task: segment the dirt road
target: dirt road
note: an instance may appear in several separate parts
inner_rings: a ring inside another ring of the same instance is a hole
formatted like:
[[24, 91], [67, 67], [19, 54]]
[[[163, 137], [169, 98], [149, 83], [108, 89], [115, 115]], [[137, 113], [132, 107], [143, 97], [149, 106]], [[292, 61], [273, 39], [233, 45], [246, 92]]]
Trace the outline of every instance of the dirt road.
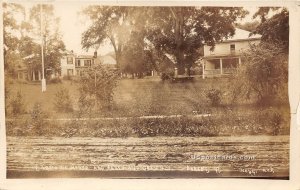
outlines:
[[43, 137], [7, 137], [7, 178], [54, 177], [110, 177], [114, 178], [145, 177], [157, 177], [161, 178], [172, 177], [247, 177], [261, 178], [270, 177], [287, 179], [289, 174], [289, 136], [246, 136], [242, 137], [198, 137], [192, 138], [182, 137], [160, 137], [138, 138], [65, 138], [57, 137], [53, 138]]

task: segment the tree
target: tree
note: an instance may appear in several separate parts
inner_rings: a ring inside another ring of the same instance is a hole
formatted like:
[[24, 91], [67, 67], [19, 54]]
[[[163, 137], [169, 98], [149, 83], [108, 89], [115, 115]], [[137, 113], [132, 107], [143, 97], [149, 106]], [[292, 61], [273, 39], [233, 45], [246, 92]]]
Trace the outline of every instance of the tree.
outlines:
[[[36, 39], [41, 39], [41, 34], [42, 36], [43, 44], [45, 49], [44, 54], [45, 64], [45, 68], [49, 68], [55, 70], [59, 70], [59, 66], [60, 60], [62, 56], [62, 52], [65, 50], [65, 46], [63, 40], [62, 42], [62, 37], [59, 32], [59, 20], [54, 14], [54, 9], [53, 5], [49, 4], [39, 5], [33, 6], [30, 10], [30, 23], [32, 31], [30, 35], [33, 36], [31, 42], [33, 46], [37, 46], [41, 42], [40, 40], [36, 41]], [[39, 58], [40, 56], [40, 50], [34, 48], [32, 49]], [[41, 28], [41, 15], [40, 10], [42, 5], [42, 12], [43, 28]], [[36, 66], [41, 64], [39, 62], [34, 62]], [[41, 32], [42, 29], [42, 34]], [[31, 61], [33, 64], [32, 60]]]
[[279, 46], [279, 44], [275, 43], [262, 43], [258, 45], [252, 45], [250, 50], [244, 54], [243, 59], [243, 63], [240, 67], [236, 77], [240, 80], [234, 80], [232, 84], [233, 92], [233, 100], [236, 100], [238, 98], [248, 98], [255, 97], [259, 105], [269, 105], [277, 99], [279, 94], [286, 91], [287, 84], [288, 78], [288, 62], [287, 55], [284, 50], [284, 45]]
[[13, 76], [14, 75], [17, 63], [21, 61], [21, 59], [18, 53], [18, 45], [20, 41], [19, 36], [20, 35], [21, 23], [16, 21], [16, 17], [19, 16], [24, 17], [25, 12], [25, 8], [19, 4], [11, 3], [3, 3], [3, 26], [4, 48], [4, 62], [5, 72], [8, 73]]
[[247, 13], [242, 8], [210, 7], [122, 7], [90, 6], [82, 11], [92, 21], [92, 25], [82, 35], [82, 46], [87, 49], [92, 47], [96, 48], [106, 40], [104, 39], [109, 39], [115, 50], [118, 66], [124, 49], [125, 45], [130, 46], [130, 42], [128, 40], [132, 34], [139, 38], [140, 47], [145, 47], [145, 41], [150, 42], [155, 49], [162, 52], [174, 55], [176, 58], [177, 66], [182, 73], [185, 66], [198, 59], [199, 53], [198, 49], [205, 43], [213, 46], [214, 43], [234, 34], [234, 28], [233, 24], [237, 18], [242, 17]]
[[91, 67], [86, 71], [82, 75], [79, 82], [79, 91], [80, 95], [78, 103], [79, 103], [80, 112], [83, 113], [89, 112], [90, 113], [95, 109], [99, 110], [107, 108], [110, 108], [113, 100], [114, 90], [116, 86], [117, 79], [117, 75], [115, 71], [100, 64]]
[[[253, 18], [259, 17], [261, 18], [261, 22], [253, 33], [256, 34], [261, 34], [262, 36], [261, 41], [266, 42], [273, 41], [274, 43], [278, 43], [284, 46], [281, 47], [287, 52], [288, 52], [289, 42], [289, 13], [287, 9], [286, 8], [272, 7], [262, 7], [264, 8], [259, 8], [259, 10], [254, 14]], [[269, 18], [268, 16], [270, 11], [278, 11]]]
[[234, 34], [234, 28], [233, 23], [239, 18], [244, 17], [247, 12], [241, 8], [213, 7], [157, 7], [155, 10], [147, 38], [150, 42], [154, 44], [155, 48], [166, 53], [173, 54], [176, 58], [176, 63], [180, 74], [184, 72], [184, 67], [188, 67], [190, 63], [195, 61], [199, 56], [199, 50], [203, 45], [205, 43], [212, 46], [217, 42]]
[[92, 48], [98, 49], [100, 45], [109, 40], [114, 49], [116, 57], [117, 66], [119, 66], [122, 53], [125, 43], [129, 35], [128, 29], [127, 25], [128, 25], [127, 17], [129, 13], [127, 7], [112, 6], [97, 6], [93, 5], [89, 6], [82, 11], [82, 14], [86, 16], [92, 23], [88, 29], [82, 34], [82, 39], [81, 43], [83, 48], [87, 49]]
[[[289, 14], [286, 8], [270, 7], [264, 7], [259, 9], [254, 15], [253, 18], [260, 17], [261, 22], [253, 33], [256, 34], [258, 33], [262, 35], [261, 43], [255, 46], [251, 46], [250, 50], [244, 54], [244, 64], [239, 69], [237, 76], [238, 80], [233, 83], [234, 100], [237, 97], [249, 97], [254, 94], [257, 99], [257, 103], [262, 104], [260, 105], [271, 104], [276, 99], [283, 96], [286, 100], [287, 96], [288, 66], [288, 54], [289, 28], [288, 26]], [[272, 17], [268, 17], [270, 11], [278, 11]]]

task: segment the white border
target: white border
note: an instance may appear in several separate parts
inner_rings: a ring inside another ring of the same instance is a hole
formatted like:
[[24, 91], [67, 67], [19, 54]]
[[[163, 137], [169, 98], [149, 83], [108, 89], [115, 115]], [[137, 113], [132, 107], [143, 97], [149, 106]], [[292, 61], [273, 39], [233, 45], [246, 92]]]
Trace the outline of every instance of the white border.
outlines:
[[[290, 16], [290, 43], [289, 66], [289, 94], [291, 110], [291, 137], [290, 145], [291, 149], [290, 156], [290, 180], [274, 180], [252, 179], [162, 179], [74, 179], [23, 179], [6, 179], [6, 147], [4, 113], [4, 73], [3, 54], [2, 7], [0, 13], [1, 25], [1, 45], [0, 54], [1, 52], [0, 77], [0, 141], [1, 145], [0, 152], [0, 189], [73, 189], [120, 189], [124, 190], [149, 189], [170, 189], [174, 190], [191, 189], [229, 189], [233, 190], [248, 189], [253, 189], [257, 190], [262, 189], [275, 189], [300, 190], [300, 127], [296, 122], [296, 111], [300, 96], [300, 6], [300, 2], [294, 1], [241, 1], [237, 2], [233, 1], [184, 1], [150, 1], [119, 1], [102, 1], [99, 3], [110, 5], [135, 5], [139, 6], [152, 5], [160, 6], [177, 5], [195, 5], [218, 6], [245, 6], [246, 4], [252, 6], [285, 6], [289, 8]], [[85, 3], [96, 3], [100, 1], [81, 1]], [[45, 2], [54, 2], [52, 1], [42, 1]], [[69, 0], [65, 2], [73, 2]]]

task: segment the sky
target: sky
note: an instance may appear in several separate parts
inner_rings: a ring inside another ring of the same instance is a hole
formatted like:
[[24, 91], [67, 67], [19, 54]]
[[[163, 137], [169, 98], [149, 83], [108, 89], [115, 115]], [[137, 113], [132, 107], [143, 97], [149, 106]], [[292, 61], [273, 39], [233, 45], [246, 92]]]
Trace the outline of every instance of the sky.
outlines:
[[[89, 24], [83, 15], [78, 13], [85, 7], [90, 5], [82, 1], [80, 2], [71, 2], [65, 1], [63, 2], [58, 2], [54, 3], [55, 13], [58, 18], [60, 18], [60, 25], [59, 27], [67, 50], [73, 50], [76, 54], [85, 55], [93, 55], [94, 49], [89, 49], [89, 51], [83, 50], [81, 47], [81, 34], [88, 28]], [[98, 51], [98, 55], [104, 55], [108, 53], [113, 51], [112, 46], [108, 43], [107, 43], [99, 47]], [[258, 8], [254, 7], [247, 6], [249, 7], [243, 7], [250, 12], [249, 13], [245, 19], [238, 21], [242, 23], [248, 22], [252, 20], [252, 16]], [[27, 5], [27, 9], [28, 8], [33, 5]]]

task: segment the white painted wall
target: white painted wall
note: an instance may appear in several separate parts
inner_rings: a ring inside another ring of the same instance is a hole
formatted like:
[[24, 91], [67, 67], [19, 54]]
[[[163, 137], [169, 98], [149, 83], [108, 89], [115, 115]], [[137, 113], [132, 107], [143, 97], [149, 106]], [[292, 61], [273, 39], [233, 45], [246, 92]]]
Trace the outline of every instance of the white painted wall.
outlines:
[[[68, 55], [61, 58], [61, 75], [63, 76], [67, 76], [68, 74], [68, 69], [73, 69], [73, 74], [75, 74], [75, 56], [73, 55]], [[73, 64], [68, 64], [67, 61], [67, 57], [72, 57], [73, 61]]]
[[254, 40], [240, 41], [224, 42], [216, 44], [214, 50], [212, 51], [210, 51], [211, 46], [204, 45], [204, 56], [223, 55], [227, 55], [232, 53], [230, 49], [230, 45], [233, 44], [235, 44], [235, 53], [238, 54], [245, 50], [249, 49], [249, 45], [252, 44], [257, 44], [261, 41], [258, 39]]

